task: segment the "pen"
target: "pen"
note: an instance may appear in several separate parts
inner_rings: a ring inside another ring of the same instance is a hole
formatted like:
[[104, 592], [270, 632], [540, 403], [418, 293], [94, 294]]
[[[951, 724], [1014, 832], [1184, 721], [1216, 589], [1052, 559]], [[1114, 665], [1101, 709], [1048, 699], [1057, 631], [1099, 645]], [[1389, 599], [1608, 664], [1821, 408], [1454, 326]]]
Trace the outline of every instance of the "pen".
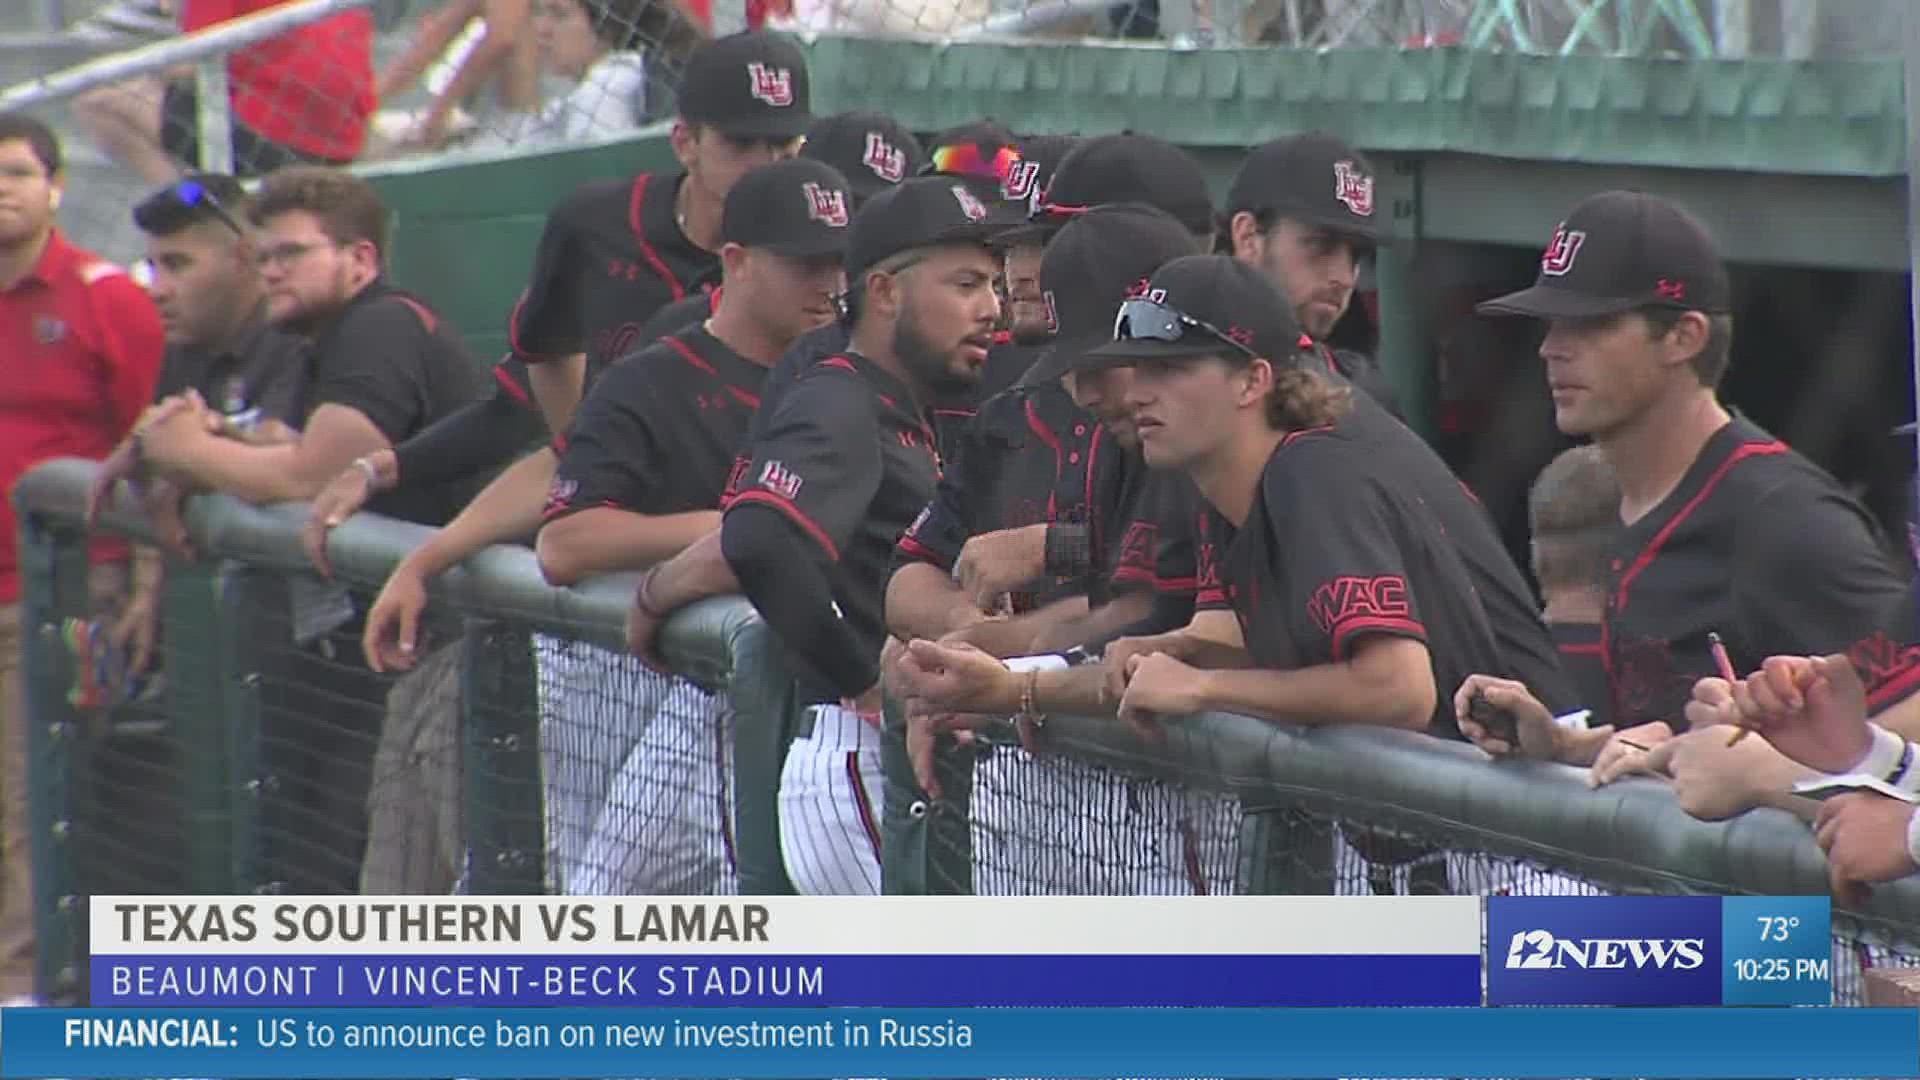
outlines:
[[[1708, 637], [1709, 648], [1720, 675], [1730, 685], [1738, 680], [1721, 637], [1715, 632], [1709, 632]], [[1750, 729], [1740, 726], [1725, 744], [1729, 747], [1736, 745], [1750, 733]]]

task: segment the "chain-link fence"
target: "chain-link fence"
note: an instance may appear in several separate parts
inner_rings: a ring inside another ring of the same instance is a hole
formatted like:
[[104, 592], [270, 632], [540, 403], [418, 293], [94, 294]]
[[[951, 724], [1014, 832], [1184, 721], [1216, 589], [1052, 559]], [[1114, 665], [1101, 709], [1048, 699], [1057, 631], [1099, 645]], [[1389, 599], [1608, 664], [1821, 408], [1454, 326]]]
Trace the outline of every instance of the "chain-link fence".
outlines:
[[[561, 590], [544, 584], [529, 550], [496, 546], [437, 582], [418, 661], [406, 676], [370, 675], [357, 657], [357, 619], [311, 575], [298, 546], [303, 507], [253, 508], [219, 495], [195, 498], [188, 519], [201, 559], [171, 568], [158, 670], [166, 681], [145, 727], [75, 691], [87, 667], [63, 628], [92, 610], [79, 517], [92, 465], [62, 460], [36, 467], [19, 487], [37, 908], [44, 987], [58, 997], [83, 999], [85, 897], [102, 892], [370, 892], [783, 894], [792, 890], [782, 832], [848, 836], [879, 847], [887, 892], [917, 894], [1532, 894], [1604, 892], [1811, 894], [1827, 889], [1826, 863], [1802, 822], [1770, 809], [1711, 824], [1686, 816], [1663, 784], [1633, 779], [1591, 791], [1575, 769], [1487, 759], [1473, 748], [1409, 733], [1287, 727], [1216, 713], [1165, 726], [1165, 743], [1151, 746], [1114, 721], [1052, 717], [1031, 755], [1009, 728], [938, 755], [940, 798], [920, 792], [896, 722], [884, 741], [884, 798], [854, 823], [779, 805], [786, 751], [804, 724], [771, 633], [739, 599], [708, 600], [669, 621], [662, 643], [676, 679], [642, 668], [620, 649], [632, 580], [621, 574]], [[1861, 966], [1920, 959], [1920, 884], [1878, 888], [1863, 908], [1835, 912], [1836, 1000], [1859, 1003]], [[329, 553], [353, 611], [425, 533], [418, 527], [361, 514], [334, 533]], [[105, 519], [104, 528], [141, 535], [130, 507]], [[854, 780], [861, 766], [852, 752], [832, 762]]]

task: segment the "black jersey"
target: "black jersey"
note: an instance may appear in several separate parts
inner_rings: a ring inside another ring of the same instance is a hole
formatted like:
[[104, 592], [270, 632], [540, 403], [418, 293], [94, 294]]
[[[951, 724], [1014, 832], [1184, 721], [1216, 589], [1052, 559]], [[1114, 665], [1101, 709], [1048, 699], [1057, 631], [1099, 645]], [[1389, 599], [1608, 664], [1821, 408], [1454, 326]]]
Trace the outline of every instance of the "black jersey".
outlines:
[[1827, 474], [1744, 417], [1737, 416], [1711, 437], [1677, 486], [1657, 507], [1617, 533], [1607, 567], [1604, 651], [1616, 724], [1627, 726], [1658, 720], [1684, 729], [1684, 706], [1697, 679], [1717, 673], [1706, 635], [1718, 632], [1738, 673], [1752, 672], [1769, 656], [1851, 653], [1868, 687], [1870, 706], [1885, 706], [1920, 686], [1920, 650], [1905, 647], [1914, 640], [1906, 578], [1897, 572], [1871, 516]]
[[543, 516], [549, 521], [589, 508], [608, 507], [646, 515], [717, 509], [736, 454], [756, 408], [767, 369], [743, 357], [697, 326], [682, 335], [669, 335], [611, 365], [585, 399], [569, 431], [554, 441], [559, 460]]
[[1430, 653], [1438, 697], [1430, 732], [1458, 738], [1451, 695], [1470, 673], [1489, 673], [1523, 681], [1557, 715], [1578, 707], [1524, 579], [1505, 551], [1486, 515], [1429, 447], [1370, 398], [1356, 394], [1348, 411], [1330, 426], [1290, 433], [1268, 461], [1246, 523], [1236, 530], [1209, 506], [1197, 553], [1199, 591], [1220, 590], [1239, 619], [1251, 658], [1264, 668], [1295, 669], [1341, 661], [1367, 635], [1389, 634], [1422, 640]]
[[1612, 724], [1611, 698], [1603, 655], [1601, 624], [1597, 622], [1550, 622], [1547, 626], [1553, 638], [1562, 669], [1567, 675], [1579, 699], [1580, 706], [1591, 711], [1587, 726], [1596, 727]]
[[838, 617], [834, 634], [815, 633], [820, 612], [792, 612], [759, 584], [769, 579], [735, 568], [750, 599], [779, 636], [797, 671], [805, 703], [837, 700], [865, 692], [877, 674], [878, 656], [885, 639], [883, 607], [888, 570], [896, 542], [932, 496], [940, 468], [931, 428], [904, 385], [857, 353], [842, 350], [800, 371], [777, 399], [765, 398], [756, 420], [747, 469], [736, 476], [723, 523], [723, 548], [734, 563], [734, 531], [760, 528], [747, 520], [756, 510], [777, 512], [799, 546], [780, 551], [787, 568], [798, 557], [823, 570]]
[[1106, 565], [1113, 544], [1116, 508], [1125, 505], [1130, 480], [1141, 472], [1095, 418], [1080, 408], [1057, 382], [1016, 386], [988, 400], [962, 431], [932, 500], [899, 541], [895, 565], [920, 560], [950, 572], [966, 541], [976, 535], [1042, 523], [1085, 526], [1088, 564], [1081, 573], [1057, 575], [1033, 582], [1013, 596], [1014, 611], [1024, 612], [1061, 598], [1084, 595], [1097, 605], [1108, 597], [1105, 575], [1094, 571]]
[[719, 279], [718, 257], [694, 245], [677, 224], [674, 205], [682, 175], [640, 174], [628, 180], [596, 182], [577, 189], [549, 213], [536, 253], [530, 281], [509, 319], [509, 339], [516, 355], [533, 362], [583, 352], [597, 368], [647, 342], [639, 340], [642, 326], [659, 309]]

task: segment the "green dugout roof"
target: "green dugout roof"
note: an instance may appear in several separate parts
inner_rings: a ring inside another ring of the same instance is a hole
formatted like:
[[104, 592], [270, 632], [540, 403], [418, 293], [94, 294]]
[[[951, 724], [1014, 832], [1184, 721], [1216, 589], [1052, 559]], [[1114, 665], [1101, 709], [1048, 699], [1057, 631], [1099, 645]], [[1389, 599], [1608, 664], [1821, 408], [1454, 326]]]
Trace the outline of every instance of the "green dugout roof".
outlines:
[[1333, 129], [1368, 149], [1417, 153], [1453, 152], [1526, 160], [1863, 177], [1890, 177], [1905, 174], [1903, 79], [1900, 59], [1855, 61], [1709, 60], [1507, 54], [1461, 48], [1301, 50], [1280, 47], [1171, 51], [1161, 44], [938, 43], [832, 37], [810, 44], [817, 111], [880, 105], [917, 129], [938, 129], [986, 114], [1046, 134], [1134, 129], [1195, 146], [1247, 146], [1291, 131]]

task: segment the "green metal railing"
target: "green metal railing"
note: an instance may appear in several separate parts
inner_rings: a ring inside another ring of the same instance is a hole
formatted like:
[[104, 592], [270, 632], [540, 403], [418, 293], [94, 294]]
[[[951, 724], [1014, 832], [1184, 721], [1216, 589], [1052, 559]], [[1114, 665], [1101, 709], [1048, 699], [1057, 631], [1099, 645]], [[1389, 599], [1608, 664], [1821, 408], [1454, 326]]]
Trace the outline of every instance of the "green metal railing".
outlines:
[[[1294, 728], [1215, 713], [1168, 725], [1166, 745], [1149, 748], [1112, 720], [1056, 716], [1047, 725], [1050, 744], [1078, 760], [1236, 798], [1243, 815], [1235, 889], [1248, 893], [1331, 892], [1328, 822], [1391, 830], [1478, 860], [1517, 859], [1617, 891], [1816, 894], [1827, 890], [1826, 863], [1804, 825], [1786, 813], [1762, 809], [1719, 824], [1687, 817], [1663, 784], [1636, 779], [1592, 791], [1577, 770], [1537, 763], [1491, 763], [1471, 747], [1406, 733], [1341, 728]], [[167, 735], [179, 764], [168, 781], [183, 848], [181, 872], [148, 883], [152, 892], [243, 893], [270, 886], [261, 868], [261, 805], [273, 778], [264, 774], [256, 744], [262, 699], [277, 678], [271, 648], [259, 632], [261, 607], [284, 603], [284, 579], [311, 572], [298, 547], [304, 506], [256, 508], [221, 495], [192, 499], [187, 522], [202, 561], [173, 567], [166, 598]], [[620, 574], [564, 589], [545, 584], [528, 549], [502, 546], [483, 552], [434, 584], [434, 608], [464, 618], [463, 773], [469, 892], [530, 893], [544, 888], [539, 709], [532, 694], [530, 634], [552, 634], [619, 649], [632, 579]], [[68, 704], [73, 661], [58, 637], [61, 620], [85, 604], [85, 535], [80, 524], [92, 463], [63, 459], [34, 468], [12, 493], [21, 521], [26, 685], [31, 713], [33, 839], [43, 986], [50, 996], [72, 998], [82, 989], [88, 866], [114, 838], [114, 822], [97, 821], [96, 767], [112, 729]], [[726, 696], [736, 713], [734, 818], [742, 892], [790, 892], [780, 861], [775, 799], [792, 713], [791, 689], [771, 633], [742, 600], [707, 600], [674, 617], [663, 631], [665, 657], [690, 680]], [[944, 801], [930, 803], [911, 781], [897, 724], [889, 725], [885, 836], [888, 892], [968, 892], [971, 885], [966, 756], [948, 754]], [[339, 578], [363, 590], [375, 587], [427, 530], [363, 513], [334, 532], [329, 551]], [[1836, 935], [1886, 950], [1920, 936], [1920, 880], [1876, 889], [1862, 908], [1836, 913]], [[102, 529], [141, 538], [146, 527], [129, 506], [107, 513]], [[1076, 859], [1069, 829], [1048, 858]]]

